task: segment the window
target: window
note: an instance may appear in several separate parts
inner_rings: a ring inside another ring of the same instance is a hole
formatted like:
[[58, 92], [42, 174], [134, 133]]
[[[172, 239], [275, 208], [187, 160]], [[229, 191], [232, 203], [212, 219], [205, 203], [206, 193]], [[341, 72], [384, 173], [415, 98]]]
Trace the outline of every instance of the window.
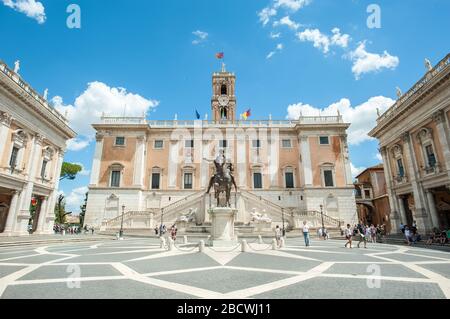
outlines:
[[163, 140], [155, 140], [154, 143], [154, 148], [157, 149], [162, 149], [163, 147]]
[[294, 188], [294, 174], [291, 172], [286, 172], [285, 175], [286, 188]]
[[261, 142], [258, 138], [258, 140], [252, 140], [252, 147], [255, 148], [260, 148], [261, 146]]
[[329, 145], [329, 137], [327, 136], [320, 136], [319, 139], [320, 145]]
[[154, 189], [159, 189], [160, 187], [160, 173], [152, 173], [152, 184], [151, 188]]
[[194, 140], [186, 140], [185, 143], [185, 147], [188, 148], [193, 148], [194, 146]]
[[115, 146], [124, 146], [125, 144], [125, 137], [116, 137], [115, 142]]
[[46, 173], [46, 169], [48, 162], [49, 161], [44, 159], [42, 163], [41, 173], [41, 177], [43, 180], [46, 176], [45, 177]]
[[14, 146], [12, 150], [12, 151], [9, 164], [11, 168], [15, 168], [17, 164], [17, 160], [19, 151], [19, 148], [15, 146]]
[[368, 190], [364, 190], [364, 193], [366, 198], [370, 198], [371, 196], [370, 195], [370, 191]]
[[398, 172], [400, 177], [404, 177], [404, 168], [403, 164], [402, 159], [398, 159], [397, 162], [398, 168]]
[[262, 174], [258, 172], [255, 172], [253, 175], [254, 184], [254, 188], [257, 189], [261, 189], [262, 187]]
[[282, 148], [291, 148], [292, 146], [291, 140], [289, 139], [283, 139], [282, 142]]
[[111, 172], [111, 187], [120, 187], [120, 179], [121, 171], [119, 171], [115, 170]]
[[333, 171], [331, 170], [324, 170], [324, 177], [325, 187], [332, 187], [334, 186], [333, 175]]
[[436, 163], [436, 158], [433, 149], [432, 145], [430, 144], [431, 145], [427, 145], [425, 148], [427, 158], [429, 167], [435, 167]]
[[224, 83], [221, 87], [221, 95], [227, 95], [227, 87]]
[[222, 148], [227, 148], [227, 140], [220, 140], [219, 143], [219, 147]]
[[192, 189], [193, 187], [193, 174], [191, 173], [185, 173], [184, 176], [184, 189]]

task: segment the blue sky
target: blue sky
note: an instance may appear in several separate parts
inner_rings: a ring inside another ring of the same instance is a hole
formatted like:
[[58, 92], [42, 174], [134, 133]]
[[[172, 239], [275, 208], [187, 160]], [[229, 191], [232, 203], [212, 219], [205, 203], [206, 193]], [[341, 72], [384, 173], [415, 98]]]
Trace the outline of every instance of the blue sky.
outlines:
[[[21, 61], [20, 75], [40, 93], [49, 88], [49, 97], [60, 110], [68, 112], [69, 118], [80, 135], [66, 154], [66, 161], [83, 163], [86, 171], [74, 181], [63, 181], [61, 188], [68, 197], [69, 209], [77, 211], [84, 187], [88, 185], [94, 145], [86, 120], [90, 114], [95, 117], [100, 111], [122, 113], [126, 103], [126, 114], [138, 114], [148, 110], [148, 117], [154, 119], [172, 119], [177, 112], [179, 119], [194, 119], [196, 108], [202, 115], [210, 112], [211, 73], [221, 67], [214, 56], [216, 52], [224, 52], [227, 69], [236, 73], [239, 114], [251, 107], [253, 119], [265, 119], [270, 112], [274, 118], [282, 119], [323, 109], [323, 113], [339, 111], [353, 123], [349, 135], [351, 158], [355, 172], [362, 168], [377, 164], [377, 142], [367, 138], [366, 133], [375, 121], [377, 107], [384, 111], [396, 98], [396, 86], [406, 92], [425, 72], [424, 59], [428, 58], [434, 65], [449, 52], [449, 23], [450, 2], [443, 0], [376, 1], [350, 0], [233, 0], [221, 1], [199, 0], [114, 1], [104, 0], [89, 1], [39, 0], [0, 0], [0, 58], [12, 67], [17, 59]], [[66, 7], [72, 3], [79, 5], [81, 12], [81, 29], [68, 29]], [[376, 3], [381, 10], [381, 28], [367, 28], [367, 6]]]

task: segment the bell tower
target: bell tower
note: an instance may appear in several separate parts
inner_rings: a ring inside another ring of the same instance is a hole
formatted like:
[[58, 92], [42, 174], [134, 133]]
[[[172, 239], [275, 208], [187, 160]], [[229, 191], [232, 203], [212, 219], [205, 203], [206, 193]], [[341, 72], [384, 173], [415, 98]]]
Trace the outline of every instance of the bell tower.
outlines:
[[234, 123], [236, 118], [236, 107], [235, 84], [235, 77], [234, 73], [227, 72], [225, 68], [225, 64], [223, 62], [221, 72], [217, 72], [213, 73], [212, 82], [213, 93], [211, 101], [212, 115], [213, 121], [218, 122], [229, 122]]

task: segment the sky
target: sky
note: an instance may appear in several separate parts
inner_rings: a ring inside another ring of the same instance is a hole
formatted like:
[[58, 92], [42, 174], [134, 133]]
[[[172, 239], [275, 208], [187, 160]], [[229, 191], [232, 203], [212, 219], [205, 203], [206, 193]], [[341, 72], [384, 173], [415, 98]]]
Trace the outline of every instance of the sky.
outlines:
[[70, 0], [0, 0], [0, 58], [13, 69], [15, 60], [20, 60], [20, 75], [40, 93], [48, 88], [48, 97], [56, 108], [66, 115], [79, 137], [69, 142], [65, 160], [83, 165], [83, 170], [75, 181], [62, 181], [60, 188], [66, 197], [68, 211], [78, 212], [87, 188], [95, 145], [94, 131], [89, 124], [97, 121], [102, 113], [113, 115], [145, 115], [150, 119], [173, 119], [176, 113], [179, 119], [194, 119], [196, 108], [202, 115], [210, 112], [211, 74], [222, 67], [214, 55], [223, 51], [227, 69], [237, 75], [236, 89], [238, 114], [252, 108], [252, 119], [267, 119], [270, 113], [274, 119], [296, 119], [299, 115], [336, 114], [338, 110], [351, 125], [348, 134], [353, 176], [363, 169], [380, 163], [377, 141], [367, 136], [367, 132], [376, 125], [377, 107], [381, 113], [395, 102], [397, 86], [404, 93], [425, 74], [425, 57], [435, 66], [449, 52], [450, 0], [370, 0], [233, 0], [221, 1], [199, 0]]

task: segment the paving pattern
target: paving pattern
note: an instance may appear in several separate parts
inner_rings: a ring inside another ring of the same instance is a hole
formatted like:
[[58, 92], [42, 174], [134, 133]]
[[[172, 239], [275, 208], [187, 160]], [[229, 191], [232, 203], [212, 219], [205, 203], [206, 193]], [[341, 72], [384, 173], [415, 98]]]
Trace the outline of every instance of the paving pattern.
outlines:
[[122, 241], [101, 241], [57, 244], [53, 243], [24, 247], [0, 248], [0, 298], [54, 299], [77, 298], [100, 299], [106, 298], [155, 299], [189, 299], [193, 298], [236, 299], [246, 298], [293, 299], [343, 298], [348, 299], [383, 298], [421, 299], [426, 298], [450, 298], [450, 253], [420, 248], [380, 244], [368, 244], [367, 249], [361, 248], [345, 249], [343, 241], [336, 240], [322, 241], [313, 239], [311, 247], [306, 248], [300, 238], [288, 238], [285, 249], [272, 250], [270, 242], [259, 244], [257, 240], [249, 239], [248, 251], [242, 253], [239, 246], [221, 249], [207, 247], [201, 254], [196, 246], [198, 240], [190, 237], [188, 245], [179, 242], [171, 252], [161, 247], [157, 239], [141, 238], [130, 238]]

